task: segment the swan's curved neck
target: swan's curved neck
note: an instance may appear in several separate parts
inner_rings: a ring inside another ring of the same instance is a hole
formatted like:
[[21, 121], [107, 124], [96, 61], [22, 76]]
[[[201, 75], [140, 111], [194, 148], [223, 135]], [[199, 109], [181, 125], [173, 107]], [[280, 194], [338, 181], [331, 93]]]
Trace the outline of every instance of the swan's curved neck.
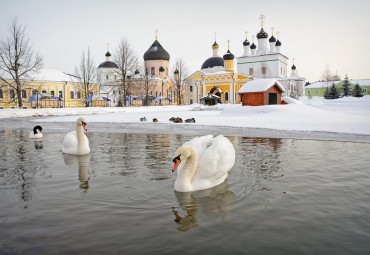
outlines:
[[84, 135], [83, 129], [81, 125], [77, 125], [76, 127], [76, 131], [78, 143], [78, 147], [80, 147], [80, 146], [85, 144]]
[[191, 189], [193, 179], [195, 175], [198, 162], [198, 156], [196, 152], [193, 148], [189, 147], [186, 148], [188, 156], [184, 165], [184, 166], [181, 171], [180, 171], [176, 180], [175, 186], [178, 185], [178, 189], [176, 190], [186, 190]]

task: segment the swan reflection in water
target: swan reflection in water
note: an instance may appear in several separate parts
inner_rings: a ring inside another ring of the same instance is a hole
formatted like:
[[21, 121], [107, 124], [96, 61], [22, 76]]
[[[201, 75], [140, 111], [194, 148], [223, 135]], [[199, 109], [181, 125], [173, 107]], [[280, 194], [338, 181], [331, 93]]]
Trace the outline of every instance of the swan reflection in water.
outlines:
[[78, 167], [79, 173], [79, 179], [80, 183], [79, 188], [84, 190], [86, 193], [90, 186], [89, 183], [90, 178], [87, 178], [87, 167], [89, 164], [90, 158], [90, 154], [80, 155], [75, 155], [67, 154], [63, 153], [63, 157], [65, 165], [70, 166], [74, 166]]
[[39, 140], [34, 140], [34, 145], [36, 150], [43, 149], [43, 143], [41, 139]]
[[235, 195], [229, 188], [227, 180], [219, 185], [209, 189], [197, 191], [189, 192], [179, 192], [175, 191], [175, 195], [179, 203], [179, 207], [186, 211], [186, 215], [181, 217], [180, 213], [173, 208], [172, 212], [174, 213], [175, 217], [175, 222], [179, 225], [177, 228], [178, 231], [186, 232], [192, 229], [199, 226], [197, 216], [205, 216], [210, 219], [216, 222], [219, 222], [226, 218], [228, 212], [232, 210], [236, 206], [232, 203], [237, 199]]

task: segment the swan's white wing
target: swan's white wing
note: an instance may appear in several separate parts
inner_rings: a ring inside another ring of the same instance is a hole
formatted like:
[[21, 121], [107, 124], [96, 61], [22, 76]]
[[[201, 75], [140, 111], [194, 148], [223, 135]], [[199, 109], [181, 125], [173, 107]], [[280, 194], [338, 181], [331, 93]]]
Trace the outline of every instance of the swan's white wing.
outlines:
[[212, 182], [215, 180], [227, 178], [228, 171], [231, 169], [234, 164], [235, 160], [235, 151], [233, 146], [229, 140], [225, 136], [220, 135], [212, 139], [212, 144], [205, 149], [202, 154], [199, 158], [197, 172], [197, 178], [202, 179], [206, 179]]
[[75, 154], [78, 146], [78, 143], [76, 131], [71, 131], [65, 135], [64, 140], [63, 138], [62, 152], [69, 154]]
[[208, 135], [206, 136], [196, 137], [189, 141], [183, 144], [183, 146], [191, 146], [196, 151], [198, 156], [198, 160], [205, 150], [212, 144], [213, 136], [214, 135]]

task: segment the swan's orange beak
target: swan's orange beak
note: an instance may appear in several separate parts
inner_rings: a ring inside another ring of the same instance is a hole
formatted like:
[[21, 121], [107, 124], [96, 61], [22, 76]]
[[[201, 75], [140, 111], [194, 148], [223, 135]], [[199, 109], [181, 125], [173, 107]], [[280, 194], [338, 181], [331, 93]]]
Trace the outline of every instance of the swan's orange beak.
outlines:
[[86, 124], [85, 122], [82, 122], [82, 126], [85, 131], [87, 131]]
[[172, 171], [173, 173], [177, 168], [178, 166], [181, 162], [180, 155], [178, 156], [173, 159], [174, 165]]

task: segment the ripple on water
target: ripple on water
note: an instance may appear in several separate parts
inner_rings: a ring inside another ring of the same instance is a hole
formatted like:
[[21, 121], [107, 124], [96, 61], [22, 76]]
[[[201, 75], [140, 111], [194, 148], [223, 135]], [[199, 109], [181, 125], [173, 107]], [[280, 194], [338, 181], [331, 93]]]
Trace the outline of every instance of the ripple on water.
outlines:
[[[182, 193], [174, 191], [173, 187], [177, 174], [171, 172], [173, 152], [193, 136], [145, 134], [88, 133], [91, 149], [90, 155], [80, 157], [61, 153], [61, 144], [64, 134], [58, 133], [49, 134], [45, 129], [43, 140], [36, 143], [28, 139], [28, 132], [18, 131], [0, 132], [0, 152], [2, 156], [0, 164], [0, 199], [2, 206], [0, 217], [2, 228], [8, 231], [0, 231], [1, 254], [42, 253], [67, 254], [136, 253], [140, 254], [167, 253], [172, 254], [190, 250], [194, 253], [221, 254], [229, 253], [274, 254], [320, 253], [325, 254], [359, 254], [369, 250], [370, 208], [369, 203], [370, 159], [365, 152], [370, 150], [369, 144], [283, 139], [228, 137], [236, 149], [236, 160], [228, 179], [223, 183], [213, 188], [201, 191]], [[90, 186], [82, 188], [87, 181]]]

